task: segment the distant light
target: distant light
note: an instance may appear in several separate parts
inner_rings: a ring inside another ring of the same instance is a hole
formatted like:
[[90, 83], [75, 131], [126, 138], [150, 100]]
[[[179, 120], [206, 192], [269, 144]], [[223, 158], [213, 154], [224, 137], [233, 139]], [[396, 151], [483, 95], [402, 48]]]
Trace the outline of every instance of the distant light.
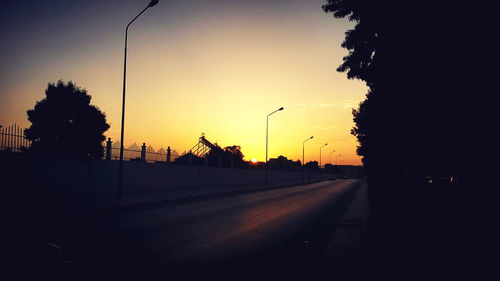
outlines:
[[257, 163], [257, 159], [256, 158], [252, 158], [251, 161], [254, 165], [255, 164]]

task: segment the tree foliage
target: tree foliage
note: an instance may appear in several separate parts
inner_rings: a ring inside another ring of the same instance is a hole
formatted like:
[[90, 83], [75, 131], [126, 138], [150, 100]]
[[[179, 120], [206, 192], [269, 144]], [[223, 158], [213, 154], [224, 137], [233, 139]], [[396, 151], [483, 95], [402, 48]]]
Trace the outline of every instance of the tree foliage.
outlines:
[[222, 167], [231, 167], [231, 163], [234, 168], [247, 168], [247, 163], [243, 160], [244, 156], [241, 151], [241, 147], [237, 145], [229, 146], [222, 148], [217, 145], [217, 146], [211, 149], [209, 153], [205, 156], [207, 159], [209, 166], [219, 166], [219, 160]]
[[304, 168], [312, 170], [316, 170], [320, 169], [318, 162], [319, 161], [311, 161], [307, 162], [304, 166]]
[[366, 98], [353, 113], [355, 125], [350, 132], [358, 138], [359, 146], [356, 152], [362, 156], [364, 165], [373, 173], [384, 173], [391, 172], [416, 174], [433, 173], [450, 174], [457, 173], [459, 158], [459, 143], [463, 136], [460, 126], [464, 120], [460, 108], [464, 103], [461, 97], [464, 91], [456, 79], [465, 79], [459, 67], [458, 56], [463, 49], [464, 44], [460, 41], [464, 34], [460, 20], [461, 14], [456, 11], [456, 5], [432, 1], [416, 1], [412, 2], [389, 0], [373, 1], [351, 0], [327, 0], [322, 9], [337, 18], [346, 18], [355, 23], [354, 28], [347, 31], [342, 46], [349, 51], [337, 71], [346, 72], [348, 78], [364, 80], [369, 88]]
[[66, 83], [60, 80], [55, 84], [49, 83], [45, 93], [45, 98], [36, 102], [34, 108], [27, 111], [28, 119], [32, 124], [25, 132], [27, 138], [32, 141], [31, 151], [35, 151], [70, 156], [97, 158], [102, 157], [103, 153], [103, 148], [101, 144], [105, 139], [104, 132], [110, 127], [106, 122], [105, 114], [99, 110], [96, 106], [90, 104], [91, 97], [84, 88], [83, 90], [70, 81]]

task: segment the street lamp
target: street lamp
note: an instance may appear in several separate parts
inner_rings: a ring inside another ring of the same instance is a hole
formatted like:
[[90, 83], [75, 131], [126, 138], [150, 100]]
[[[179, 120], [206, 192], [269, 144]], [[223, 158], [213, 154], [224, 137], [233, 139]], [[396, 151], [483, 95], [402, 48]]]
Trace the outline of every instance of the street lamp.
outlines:
[[336, 164], [338, 167], [338, 163], [337, 158], [342, 156], [341, 155], [340, 153], [336, 158]]
[[320, 161], [319, 166], [321, 169], [321, 149], [325, 146], [327, 146], [327, 143], [324, 144], [324, 145], [320, 147]]
[[132, 21], [130, 21], [126, 27], [125, 37], [124, 60], [124, 67], [123, 86], [122, 109], [121, 127], [120, 148], [120, 154], [118, 178], [118, 191], [117, 200], [119, 205], [121, 203], [122, 191], [122, 184], [123, 162], [123, 149], [124, 127], [125, 105], [126, 79], [126, 73], [127, 51], [127, 47], [128, 29], [131, 24], [141, 15], [149, 8], [154, 6], [158, 4], [159, 0], [152, 0], [147, 7], [142, 10]]
[[280, 108], [274, 111], [267, 115], [266, 122], [266, 156], [265, 173], [265, 186], [267, 189], [268, 185], [268, 124], [269, 116], [275, 113], [284, 109], [283, 107]]
[[335, 150], [333, 150], [333, 151], [329, 153], [329, 163], [332, 164], [331, 159], [331, 154], [335, 152]]
[[305, 142], [311, 139], [313, 139], [313, 136], [311, 136], [311, 137], [303, 141], [303, 154], [302, 169], [302, 173], [303, 183], [304, 181], [304, 164], [305, 166], [304, 159], [304, 150]]

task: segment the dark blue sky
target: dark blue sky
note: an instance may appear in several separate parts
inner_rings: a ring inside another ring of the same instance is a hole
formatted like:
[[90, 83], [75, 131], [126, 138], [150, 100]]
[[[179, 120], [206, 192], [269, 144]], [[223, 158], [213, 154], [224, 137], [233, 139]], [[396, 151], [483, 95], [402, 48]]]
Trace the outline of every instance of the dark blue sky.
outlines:
[[[2, 2], [2, 9], [0, 13], [0, 35], [3, 39], [0, 48], [0, 60], [4, 70], [0, 72], [2, 81], [12, 73], [12, 68], [17, 69], [26, 67], [20, 57], [57, 56], [66, 51], [76, 43], [92, 48], [91, 43], [97, 41], [101, 44], [121, 36], [123, 32], [118, 33], [140, 10], [148, 4], [149, 0], [117, 0], [101, 1], [91, 0], [69, 1], [35, 1], [31, 0], [23, 1], [17, 1], [7, 0]], [[248, 24], [252, 25], [256, 14], [267, 20], [297, 13], [306, 12], [311, 9], [311, 2], [316, 2], [315, 9], [320, 13], [323, 0], [251, 0], [185, 0], [181, 1], [169, 0], [162, 0], [149, 15], [140, 19], [144, 24], [136, 24], [134, 28], [139, 34], [141, 28], [147, 27], [150, 31], [152, 27], [164, 29], [166, 34], [170, 30], [177, 30], [178, 26], [212, 17], [230, 17], [236, 14], [243, 20], [248, 16]], [[35, 60], [28, 63], [35, 64], [39, 62]], [[11, 69], [6, 73], [5, 68]]]

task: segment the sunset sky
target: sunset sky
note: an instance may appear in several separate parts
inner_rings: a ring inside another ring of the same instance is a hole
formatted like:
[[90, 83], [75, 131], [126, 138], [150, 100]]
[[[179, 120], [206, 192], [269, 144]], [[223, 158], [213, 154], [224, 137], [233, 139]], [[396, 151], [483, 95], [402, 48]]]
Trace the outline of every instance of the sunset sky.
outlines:
[[[351, 22], [335, 19], [321, 10], [324, 0], [177, 0], [160, 0], [158, 5], [147, 10], [130, 28], [128, 43], [126, 117], [125, 126], [125, 147], [133, 143], [152, 145], [156, 149], [169, 146], [181, 153], [196, 145], [200, 133], [205, 133], [207, 139], [222, 146], [240, 145], [246, 160], [254, 158], [265, 160], [266, 115], [280, 107], [286, 108], [271, 116], [269, 124], [269, 157], [285, 156], [292, 160], [302, 159], [302, 142], [312, 135], [314, 139], [306, 143], [306, 161], [319, 161], [320, 146], [327, 142], [322, 151], [324, 164], [342, 154], [342, 164], [361, 164], [360, 157], [356, 155], [357, 140], [349, 133], [353, 125], [351, 111], [364, 99], [367, 89], [363, 82], [347, 79], [345, 74], [335, 71], [348, 51], [340, 47], [345, 31], [353, 26]], [[119, 141], [122, 95], [124, 34], [126, 25], [148, 4], [149, 0], [113, 0], [105, 1], [83, 0], [79, 1], [3, 1], [0, 16], [0, 64], [0, 125], [7, 126], [15, 123], [23, 127], [29, 127], [26, 111], [42, 98], [48, 82], [72, 81], [88, 91], [92, 98], [91, 102], [105, 112], [111, 127], [105, 136]]]

